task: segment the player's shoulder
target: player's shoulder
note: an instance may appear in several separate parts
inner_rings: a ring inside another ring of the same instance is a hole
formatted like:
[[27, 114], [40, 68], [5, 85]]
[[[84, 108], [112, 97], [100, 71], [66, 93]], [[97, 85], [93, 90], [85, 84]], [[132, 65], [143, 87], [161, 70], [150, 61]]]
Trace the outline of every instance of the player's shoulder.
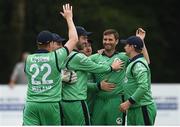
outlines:
[[84, 54], [79, 52], [76, 54], [76, 57], [81, 58], [86, 58], [88, 57]]
[[102, 54], [96, 53], [88, 57], [93, 61], [96, 61], [101, 59], [103, 57]]
[[[63, 47], [61, 48], [60, 48], [54, 51], [54, 52], [58, 53], [63, 54], [66, 52], [68, 55], [68, 51], [69, 52], [67, 48]], [[51, 52], [50, 51], [50, 53], [51, 53]]]
[[117, 54], [124, 57], [128, 57], [126, 53], [127, 52], [120, 52]]
[[148, 66], [146, 61], [142, 60], [137, 60], [133, 62], [134, 66], [133, 64], [134, 68], [134, 70], [137, 71], [147, 71], [148, 70]]
[[96, 54], [92, 54], [91, 56], [88, 57], [97, 57], [102, 55], [98, 53], [94, 53]]
[[120, 52], [117, 54], [120, 59], [124, 61], [128, 61], [129, 59], [129, 58], [125, 52]]
[[76, 60], [80, 60], [88, 57], [84, 54], [79, 52], [72, 51], [74, 52], [71, 52], [69, 56], [67, 57], [70, 59]]

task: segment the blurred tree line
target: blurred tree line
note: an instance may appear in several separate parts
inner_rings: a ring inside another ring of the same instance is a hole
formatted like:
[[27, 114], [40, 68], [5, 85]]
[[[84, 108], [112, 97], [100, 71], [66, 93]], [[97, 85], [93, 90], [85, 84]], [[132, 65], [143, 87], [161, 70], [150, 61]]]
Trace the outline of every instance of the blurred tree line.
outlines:
[[[32, 53], [36, 48], [36, 35], [43, 30], [49, 30], [59, 34], [67, 38], [67, 26], [65, 21], [59, 13], [62, 8], [62, 4], [68, 2], [73, 5], [74, 13], [74, 21], [76, 25], [80, 25], [84, 27], [89, 31], [95, 33], [90, 37], [94, 42], [93, 47], [95, 53], [97, 49], [102, 48], [102, 34], [105, 29], [110, 28], [117, 29], [120, 34], [121, 39], [127, 38], [129, 36], [135, 34], [135, 31], [139, 26], [145, 29], [147, 33], [145, 40], [146, 45], [148, 49], [151, 61], [152, 78], [152, 82], [157, 83], [169, 83], [167, 82], [175, 83], [180, 82], [178, 74], [180, 62], [179, 61], [178, 49], [179, 43], [178, 36], [180, 24], [180, 16], [178, 13], [178, 0], [148, 0], [150, 1], [138, 0], [135, 1], [131, 0], [75, 0], [71, 1], [65, 0], [0, 0], [0, 40], [1, 44], [0, 49], [0, 65], [1, 69], [0, 74], [0, 84], [7, 83], [15, 63], [19, 61], [21, 53], [24, 51], [28, 51]], [[122, 45], [118, 44], [118, 50], [124, 51]]]

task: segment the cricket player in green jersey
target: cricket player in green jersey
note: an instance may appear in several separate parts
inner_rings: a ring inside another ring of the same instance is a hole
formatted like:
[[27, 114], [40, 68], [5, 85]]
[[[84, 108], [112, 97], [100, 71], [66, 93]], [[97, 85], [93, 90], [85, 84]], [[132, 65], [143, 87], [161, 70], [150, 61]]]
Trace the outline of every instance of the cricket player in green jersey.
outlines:
[[[88, 73], [88, 77], [87, 86], [88, 86], [87, 93], [87, 104], [89, 109], [90, 117], [91, 117], [93, 110], [93, 105], [95, 104], [93, 104], [96, 97], [96, 94], [98, 90], [97, 83], [95, 82], [95, 78], [93, 74], [94, 73]], [[89, 39], [88, 40], [86, 44], [85, 43], [83, 50], [81, 52], [85, 54], [85, 55], [89, 57], [91, 54], [92, 56], [92, 47], [93, 41]]]
[[[106, 91], [102, 90], [98, 91], [96, 95], [96, 99], [94, 101], [94, 105], [92, 115], [92, 124], [95, 125], [123, 125], [124, 118], [122, 112], [118, 111], [118, 106], [123, 100], [123, 90], [122, 85], [125, 74], [125, 68], [123, 67], [120, 71], [108, 73], [95, 74], [95, 78], [98, 83], [98, 86], [101, 90], [100, 84], [102, 83], [106, 85], [106, 86], [110, 89]], [[117, 31], [113, 29], [108, 29], [104, 31], [103, 36], [103, 40], [104, 50], [102, 54], [97, 53], [91, 56], [90, 55], [91, 60], [98, 64], [110, 65], [113, 61], [119, 60], [123, 61], [125, 67], [127, 65], [128, 59], [128, 55], [127, 57], [125, 53], [120, 53], [115, 50], [116, 46], [118, 43], [119, 39], [119, 35]]]
[[124, 91], [126, 100], [124, 103], [120, 104], [120, 110], [124, 112], [127, 111], [127, 125], [154, 125], [155, 121], [156, 113], [156, 107], [152, 96], [151, 89], [151, 76], [150, 69], [147, 62], [144, 57], [141, 53], [143, 46], [143, 42], [140, 37], [135, 36], [131, 36], [126, 40], [122, 41], [126, 44], [124, 48], [130, 59], [130, 62], [127, 67], [126, 72], [126, 78], [124, 86]]
[[[123, 61], [124, 65], [124, 68], [119, 71], [106, 74], [107, 73], [101, 74], [95, 74], [96, 83], [97, 82], [99, 82], [98, 88], [101, 90], [97, 92], [96, 100], [95, 98], [94, 103], [92, 117], [92, 124], [95, 125], [125, 125], [125, 114], [122, 112], [118, 110], [119, 105], [124, 101], [124, 96], [123, 87], [125, 75], [125, 70], [128, 63], [129, 59], [125, 52], [117, 52], [116, 50], [116, 46], [118, 43], [119, 39], [119, 35], [117, 31], [113, 29], [108, 29], [104, 31], [103, 36], [103, 40], [104, 50], [102, 53], [98, 53], [91, 56], [90, 55], [91, 60], [95, 62], [96, 63], [110, 64], [112, 61], [119, 60]], [[145, 35], [144, 34], [146, 33], [140, 34], [143, 32], [136, 32], [136, 35], [141, 37], [144, 39]], [[144, 49], [145, 51], [144, 55], [149, 59], [148, 56], [146, 49]]]
[[[62, 80], [63, 82], [74, 83], [77, 81], [77, 74], [73, 71], [67, 71], [61, 70], [61, 74]], [[56, 50], [63, 47], [63, 43], [65, 43], [66, 39], [62, 37], [56, 33], [51, 34], [53, 35], [53, 41], [54, 45], [53, 46], [54, 50]]]
[[61, 110], [60, 102], [62, 97], [61, 96], [62, 86], [60, 74], [61, 69], [63, 64], [65, 60], [69, 54], [73, 49], [78, 41], [78, 37], [77, 33], [72, 17], [72, 8], [73, 7], [68, 4], [64, 4], [66, 5], [63, 5], [63, 12], [61, 12], [62, 16], [66, 19], [68, 25], [69, 39], [63, 48], [57, 49], [59, 50], [54, 51], [53, 52], [54, 48], [53, 36], [51, 32], [47, 31], [43, 31], [38, 34], [37, 38], [37, 42], [38, 50], [33, 54], [28, 56], [26, 60], [25, 66], [25, 70], [26, 76], [28, 80], [28, 86], [26, 102], [25, 107], [23, 113], [23, 125], [61, 125], [61, 113], [60, 108]]
[[83, 50], [84, 44], [87, 43], [87, 39], [90, 32], [87, 32], [83, 27], [77, 26], [76, 29], [78, 34], [79, 40], [78, 44], [76, 45], [75, 49], [68, 57], [65, 64], [66, 69], [75, 71], [77, 75], [77, 82], [73, 84], [65, 83], [63, 81], [62, 98], [62, 105], [63, 113], [65, 121], [65, 125], [90, 125], [90, 118], [88, 108], [86, 103], [87, 93], [87, 87], [88, 73], [108, 73], [112, 71], [113, 70], [119, 70], [121, 67], [122, 62], [118, 61], [113, 62], [109, 65], [97, 64], [91, 61], [87, 56], [82, 53], [78, 52], [82, 50]]

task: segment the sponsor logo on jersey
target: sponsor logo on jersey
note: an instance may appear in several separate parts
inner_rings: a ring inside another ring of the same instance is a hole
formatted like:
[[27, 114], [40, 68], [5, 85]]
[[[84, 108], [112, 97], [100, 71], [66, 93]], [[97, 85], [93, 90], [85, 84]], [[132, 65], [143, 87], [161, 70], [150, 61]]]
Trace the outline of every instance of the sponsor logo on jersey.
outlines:
[[31, 62], [36, 62], [34, 63], [39, 62], [48, 62], [49, 61], [49, 57], [33, 57], [32, 59], [31, 57]]
[[32, 91], [37, 92], [43, 92], [48, 90], [52, 88], [52, 86], [50, 85], [46, 86], [32, 86]]

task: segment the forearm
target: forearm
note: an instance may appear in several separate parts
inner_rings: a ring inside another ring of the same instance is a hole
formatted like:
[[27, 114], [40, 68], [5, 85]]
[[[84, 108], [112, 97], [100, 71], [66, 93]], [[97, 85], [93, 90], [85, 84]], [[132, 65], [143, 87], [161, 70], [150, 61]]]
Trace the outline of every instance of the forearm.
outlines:
[[69, 39], [67, 43], [65, 45], [67, 48], [68, 46], [68, 50], [71, 52], [75, 46], [78, 40], [78, 37], [77, 32], [73, 21], [70, 17], [68, 20], [67, 18], [68, 29], [69, 33], [68, 31], [69, 35]]
[[76, 45], [78, 41], [78, 37], [77, 33], [73, 20], [73, 15], [72, 6], [68, 5], [70, 4], [67, 4], [63, 5], [63, 12], [60, 12], [62, 16], [66, 19], [68, 27], [68, 29], [69, 39], [65, 45], [65, 47], [67, 47], [70, 53], [72, 51]]
[[131, 98], [133, 100], [136, 102], [139, 102], [140, 101], [142, 97], [144, 97], [145, 94], [148, 90], [149, 89], [148, 85], [149, 87], [148, 82], [148, 75], [146, 71], [144, 72], [140, 72], [142, 73], [138, 72], [138, 74], [139, 75], [135, 76], [137, 83], [137, 88], [132, 95]]
[[134, 103], [135, 103], [139, 102], [142, 97], [142, 95], [143, 97], [146, 91], [144, 88], [139, 87], [138, 89], [137, 87], [137, 89], [129, 99], [129, 101], [133, 104], [132, 102], [134, 101]]
[[148, 64], [150, 64], [150, 60], [149, 56], [145, 43], [144, 44], [144, 48], [143, 46], [142, 52]]
[[88, 91], [98, 91], [99, 90], [97, 86], [97, 83], [93, 83], [89, 82], [87, 83]]

